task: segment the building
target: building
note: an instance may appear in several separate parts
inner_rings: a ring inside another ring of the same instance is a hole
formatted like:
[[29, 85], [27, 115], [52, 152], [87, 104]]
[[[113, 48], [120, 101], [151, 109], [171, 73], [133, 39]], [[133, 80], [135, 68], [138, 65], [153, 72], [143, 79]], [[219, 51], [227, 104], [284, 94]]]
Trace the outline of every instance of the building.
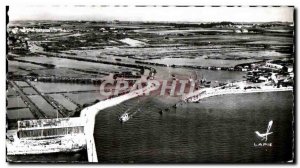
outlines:
[[38, 139], [53, 138], [67, 135], [80, 134], [84, 134], [84, 123], [83, 123], [81, 118], [77, 117], [73, 117], [75, 118], [66, 118], [48, 119], [28, 120], [18, 121], [18, 125], [17, 134], [19, 139]]
[[285, 71], [286, 72], [292, 72], [293, 70], [293, 68], [294, 60], [286, 59], [288, 60], [279, 60], [267, 61], [266, 63], [266, 67], [271, 68], [272, 68]]
[[284, 67], [281, 65], [270, 62], [266, 62], [266, 67], [278, 69], [282, 69]]

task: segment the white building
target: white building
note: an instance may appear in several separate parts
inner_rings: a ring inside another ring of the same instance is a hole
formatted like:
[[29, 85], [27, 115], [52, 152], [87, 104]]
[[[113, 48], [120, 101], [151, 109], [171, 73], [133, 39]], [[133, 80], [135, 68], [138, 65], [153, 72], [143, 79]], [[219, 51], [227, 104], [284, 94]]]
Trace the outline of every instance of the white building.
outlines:
[[266, 62], [266, 67], [278, 69], [282, 69], [284, 67], [282, 65], [276, 64], [270, 62]]

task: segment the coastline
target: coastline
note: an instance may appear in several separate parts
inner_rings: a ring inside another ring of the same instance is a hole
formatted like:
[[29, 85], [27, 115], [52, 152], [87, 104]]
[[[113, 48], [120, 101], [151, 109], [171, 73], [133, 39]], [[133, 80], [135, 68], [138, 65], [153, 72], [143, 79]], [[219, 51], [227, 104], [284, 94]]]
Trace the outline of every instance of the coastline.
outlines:
[[[270, 86], [265, 86], [261, 88], [252, 88], [248, 89], [240, 88], [227, 88], [225, 89], [221, 87], [211, 88], [207, 88], [199, 90], [196, 91], [188, 94], [182, 97], [182, 100], [186, 102], [197, 102], [201, 100], [202, 99], [215, 96], [230, 94], [237, 94], [256, 93], [270, 92], [287, 91], [293, 91], [293, 87], [283, 87], [279, 88]], [[239, 83], [236, 84], [239, 85], [243, 83], [241, 82]]]

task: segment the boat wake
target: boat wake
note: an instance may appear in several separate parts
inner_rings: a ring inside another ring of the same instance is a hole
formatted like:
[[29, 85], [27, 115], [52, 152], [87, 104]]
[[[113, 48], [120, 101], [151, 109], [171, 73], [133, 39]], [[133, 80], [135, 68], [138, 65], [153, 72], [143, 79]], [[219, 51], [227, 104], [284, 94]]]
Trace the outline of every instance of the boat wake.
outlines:
[[139, 109], [135, 111], [130, 113], [129, 111], [132, 109], [130, 109], [126, 110], [119, 118], [119, 120], [122, 124], [123, 123], [127, 122], [129, 119], [134, 118], [132, 117], [140, 111], [140, 107]]

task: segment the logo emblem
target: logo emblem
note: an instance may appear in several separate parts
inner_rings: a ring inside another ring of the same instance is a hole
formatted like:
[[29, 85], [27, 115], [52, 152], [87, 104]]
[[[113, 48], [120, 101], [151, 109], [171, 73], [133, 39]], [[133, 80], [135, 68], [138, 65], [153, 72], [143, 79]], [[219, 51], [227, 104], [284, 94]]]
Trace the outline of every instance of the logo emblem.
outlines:
[[268, 137], [268, 135], [272, 134], [274, 132], [270, 132], [271, 127], [272, 127], [273, 122], [271, 119], [271, 122], [270, 120], [267, 128], [266, 133], [261, 133], [257, 131], [255, 131], [256, 135], [263, 141], [267, 141]]

